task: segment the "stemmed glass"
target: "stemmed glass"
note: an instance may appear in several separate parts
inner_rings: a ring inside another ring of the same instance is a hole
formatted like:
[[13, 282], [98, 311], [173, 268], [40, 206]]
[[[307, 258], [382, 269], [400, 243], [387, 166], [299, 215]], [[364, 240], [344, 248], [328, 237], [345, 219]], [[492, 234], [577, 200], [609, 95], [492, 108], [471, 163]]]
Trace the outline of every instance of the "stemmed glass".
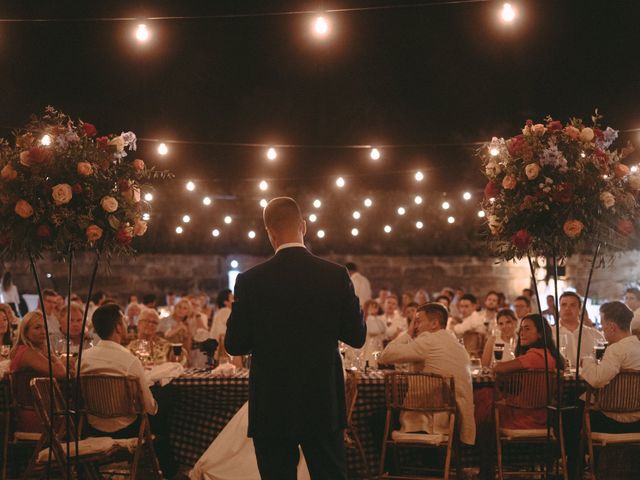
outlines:
[[143, 366], [149, 364], [150, 354], [150, 346], [148, 340], [140, 340], [136, 349], [136, 354], [142, 362]]
[[560, 335], [559, 349], [561, 354], [565, 360], [566, 365], [566, 369], [570, 371], [572, 364], [570, 357], [569, 359], [567, 354], [568, 346], [568, 336], [566, 333]]

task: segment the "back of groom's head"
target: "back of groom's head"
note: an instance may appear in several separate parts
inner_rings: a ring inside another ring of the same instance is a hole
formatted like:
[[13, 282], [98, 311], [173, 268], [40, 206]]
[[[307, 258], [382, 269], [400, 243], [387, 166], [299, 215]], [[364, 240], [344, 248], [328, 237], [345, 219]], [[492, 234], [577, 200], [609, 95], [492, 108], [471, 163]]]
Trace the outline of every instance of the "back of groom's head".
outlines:
[[265, 226], [268, 229], [278, 233], [291, 232], [295, 232], [299, 230], [303, 220], [299, 207], [295, 200], [289, 197], [278, 197], [271, 200], [265, 208], [263, 214]]

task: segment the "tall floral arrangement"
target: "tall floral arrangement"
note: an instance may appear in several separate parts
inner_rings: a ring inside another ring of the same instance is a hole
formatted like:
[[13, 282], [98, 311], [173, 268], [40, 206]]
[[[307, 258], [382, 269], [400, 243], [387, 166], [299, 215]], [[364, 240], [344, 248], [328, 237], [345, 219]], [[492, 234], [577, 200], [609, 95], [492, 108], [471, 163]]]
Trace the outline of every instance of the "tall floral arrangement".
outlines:
[[144, 161], [128, 154], [136, 150], [136, 135], [132, 132], [124, 132], [119, 135], [100, 135], [93, 124], [79, 120], [75, 121], [52, 107], [47, 107], [41, 116], [33, 116], [25, 127], [15, 132], [15, 144], [0, 140], [0, 257], [11, 259], [32, 256], [38, 257], [47, 251], [63, 257], [71, 251], [93, 248], [100, 242], [101, 250], [108, 255], [113, 254], [133, 253], [132, 239], [145, 234], [148, 226], [142, 215], [149, 207], [141, 200], [141, 190], [152, 181], [169, 178], [170, 174], [149, 168]]
[[563, 258], [587, 248], [592, 244], [599, 243], [610, 250], [620, 250], [626, 247], [630, 236], [635, 232], [639, 212], [640, 174], [632, 172], [622, 161], [634, 150], [627, 146], [620, 151], [609, 149], [618, 136], [618, 132], [610, 127], [603, 129], [598, 123], [601, 118], [596, 112], [591, 126], [586, 126], [581, 119], [573, 118], [567, 123], [547, 117], [543, 124], [528, 120], [519, 134], [507, 140], [494, 138], [479, 149], [478, 154], [483, 162], [484, 173], [488, 180], [484, 192], [484, 206], [490, 248], [498, 258], [509, 260], [527, 255]]

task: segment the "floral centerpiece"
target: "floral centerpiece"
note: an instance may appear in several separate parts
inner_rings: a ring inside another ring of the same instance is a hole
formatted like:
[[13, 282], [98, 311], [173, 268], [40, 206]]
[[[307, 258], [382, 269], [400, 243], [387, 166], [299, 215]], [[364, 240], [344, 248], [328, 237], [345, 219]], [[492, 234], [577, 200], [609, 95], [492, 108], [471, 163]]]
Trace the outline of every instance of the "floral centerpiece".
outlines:
[[11, 259], [32, 256], [39, 257], [46, 251], [64, 257], [68, 252], [95, 248], [99, 241], [100, 249], [108, 255], [133, 252], [132, 241], [134, 237], [144, 235], [148, 224], [142, 217], [149, 207], [141, 199], [141, 191], [150, 181], [168, 178], [169, 174], [148, 167], [143, 160], [132, 157], [126, 153], [136, 151], [136, 135], [132, 132], [124, 132], [119, 135], [99, 135], [95, 126], [87, 122], [71, 120], [68, 116], [48, 106], [42, 116], [33, 116], [24, 128], [15, 132], [15, 146], [0, 140], [0, 257]]
[[478, 153], [483, 162], [484, 173], [488, 180], [484, 193], [483, 209], [485, 210], [490, 248], [499, 259], [508, 260], [525, 256], [553, 256], [559, 259], [587, 249], [592, 244], [600, 243], [611, 251], [622, 250], [627, 246], [629, 238], [635, 231], [639, 212], [640, 174], [632, 172], [622, 161], [634, 149], [626, 147], [619, 151], [609, 149], [618, 136], [618, 132], [610, 127], [602, 129], [598, 123], [601, 117], [595, 112], [592, 126], [585, 125], [581, 119], [573, 118], [565, 124], [548, 116], [543, 123], [526, 122], [521, 133], [507, 140], [495, 138], [480, 148]]

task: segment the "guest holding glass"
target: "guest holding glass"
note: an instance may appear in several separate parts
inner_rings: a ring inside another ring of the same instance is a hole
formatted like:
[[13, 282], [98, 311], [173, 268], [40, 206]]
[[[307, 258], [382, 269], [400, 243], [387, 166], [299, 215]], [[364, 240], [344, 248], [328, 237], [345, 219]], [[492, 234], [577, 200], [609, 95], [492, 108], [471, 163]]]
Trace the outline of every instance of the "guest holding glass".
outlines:
[[137, 338], [128, 344], [129, 350], [136, 355], [140, 352], [144, 352], [147, 359], [153, 364], [161, 364], [169, 361], [172, 353], [171, 343], [167, 340], [157, 335], [158, 326], [160, 322], [160, 318], [156, 310], [145, 307], [143, 307], [138, 318], [138, 333]]
[[490, 366], [494, 357], [494, 351], [497, 344], [498, 352], [501, 352], [501, 358], [495, 358], [496, 361], [509, 360], [514, 358], [515, 345], [517, 340], [516, 338], [517, 320], [515, 313], [509, 309], [501, 309], [497, 315], [497, 337], [495, 334], [489, 337], [485, 345], [482, 357], [482, 365], [486, 367]]

